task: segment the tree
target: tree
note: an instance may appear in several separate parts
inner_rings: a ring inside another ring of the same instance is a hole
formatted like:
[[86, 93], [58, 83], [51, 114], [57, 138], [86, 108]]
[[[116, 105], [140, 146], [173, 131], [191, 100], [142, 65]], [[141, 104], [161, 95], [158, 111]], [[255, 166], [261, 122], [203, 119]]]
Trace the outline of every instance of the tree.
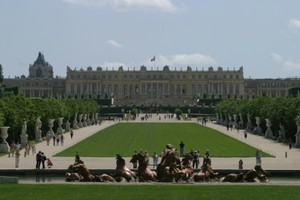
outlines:
[[294, 88], [290, 88], [288, 91], [289, 96], [297, 97], [300, 93], [300, 87], [293, 87]]
[[181, 109], [177, 108], [175, 110], [176, 117], [179, 121], [180, 120], [182, 113], [183, 113]]

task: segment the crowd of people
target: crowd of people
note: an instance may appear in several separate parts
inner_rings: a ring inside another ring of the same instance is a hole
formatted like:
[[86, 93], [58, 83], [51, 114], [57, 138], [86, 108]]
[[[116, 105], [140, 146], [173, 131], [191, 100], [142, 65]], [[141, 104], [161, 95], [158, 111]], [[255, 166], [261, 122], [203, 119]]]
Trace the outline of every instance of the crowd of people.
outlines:
[[[25, 146], [21, 147], [23, 146], [19, 143], [21, 142], [14, 142], [13, 140], [9, 146], [8, 158], [9, 157], [15, 158], [15, 168], [19, 168], [20, 161], [21, 155], [21, 150], [24, 150], [24, 159], [26, 159], [26, 157], [31, 155], [36, 157], [35, 158], [36, 162], [35, 167], [35, 169], [45, 169], [47, 164], [48, 169], [49, 168], [53, 167], [53, 162], [48, 158], [45, 156], [44, 152], [40, 151], [36, 152], [36, 148], [35, 141], [28, 141]], [[53, 146], [63, 146], [64, 142], [65, 134], [55, 134], [52, 139], [53, 141]], [[70, 131], [70, 138], [73, 139], [74, 135], [74, 131], [72, 128]], [[47, 146], [51, 145], [50, 144], [49, 140], [46, 139], [47, 143]]]

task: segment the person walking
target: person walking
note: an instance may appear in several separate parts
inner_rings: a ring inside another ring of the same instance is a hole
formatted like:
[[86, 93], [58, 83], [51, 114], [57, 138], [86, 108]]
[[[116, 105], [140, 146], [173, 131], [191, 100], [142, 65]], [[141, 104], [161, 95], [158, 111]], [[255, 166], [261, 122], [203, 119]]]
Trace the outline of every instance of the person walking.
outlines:
[[36, 155], [36, 169], [40, 169], [40, 167], [42, 159], [41, 151], [39, 151]]
[[261, 165], [261, 155], [259, 151], [257, 149], [256, 154], [256, 165]]
[[198, 169], [199, 162], [199, 158], [200, 156], [199, 151], [195, 151], [193, 155], [193, 167], [194, 169]]
[[48, 168], [51, 168], [53, 165], [52, 161], [48, 158], [47, 159], [47, 164]]
[[60, 137], [61, 146], [65, 145], [64, 144], [64, 135], [62, 133]]
[[15, 155], [15, 167], [18, 168], [19, 166], [20, 152], [20, 150], [16, 150]]
[[70, 134], [71, 140], [73, 137], [74, 133], [73, 129], [71, 129]]
[[[133, 169], [137, 169], [138, 165], [138, 161], [137, 160], [134, 162], [132, 162], [133, 166]], [[136, 156], [137, 155], [137, 151], [135, 149], [133, 156], [132, 157]]]
[[289, 138], [288, 141], [289, 149], [293, 148], [292, 147], [292, 144], [293, 142], [291, 138]]
[[158, 163], [158, 154], [155, 152], [154, 151], [153, 158], [153, 168], [155, 169], [157, 167]]
[[184, 154], [184, 147], [185, 145], [182, 140], [179, 145], [180, 147], [180, 156], [181, 158]]
[[8, 157], [12, 156], [13, 158], [16, 150], [16, 145], [14, 141], [13, 141], [10, 146], [10, 150], [8, 154]]
[[245, 130], [244, 133], [244, 138], [247, 139], [247, 130]]
[[242, 170], [243, 168], [243, 161], [244, 160], [240, 159], [238, 165], [239, 170]]
[[78, 151], [76, 151], [75, 159], [75, 163], [79, 163], [80, 159], [80, 156]]
[[56, 143], [58, 147], [59, 145], [60, 139], [59, 135], [56, 135]]
[[41, 157], [42, 169], [45, 169], [45, 162], [47, 159], [44, 153], [45, 152], [41, 152]]

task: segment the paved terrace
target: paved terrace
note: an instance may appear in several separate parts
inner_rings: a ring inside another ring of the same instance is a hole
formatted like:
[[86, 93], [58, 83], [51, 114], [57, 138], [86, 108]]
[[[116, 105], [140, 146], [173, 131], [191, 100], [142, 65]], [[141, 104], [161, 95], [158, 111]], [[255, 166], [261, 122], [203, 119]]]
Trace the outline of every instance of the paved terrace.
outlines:
[[[234, 130], [227, 131], [226, 127], [211, 123], [207, 123], [206, 126], [214, 129], [264, 151], [275, 156], [274, 158], [262, 158], [262, 165], [265, 170], [300, 170], [300, 161], [299, 157], [300, 153], [300, 149], [293, 148], [290, 150], [286, 144], [282, 144], [260, 136], [249, 134], [246, 140], [241, 129], [238, 134], [238, 131]], [[70, 134], [66, 132], [65, 137], [64, 146], [53, 146], [51, 141], [48, 147], [45, 141], [36, 144], [36, 151], [43, 151], [47, 157], [51, 159], [54, 165], [51, 169], [67, 169], [70, 164], [74, 163], [74, 157], [64, 158], [66, 157], [54, 157], [54, 155], [71, 146], [96, 133], [101, 130], [120, 122], [105, 121], [100, 125], [94, 125], [75, 130], [73, 139], [70, 138]], [[238, 163], [239, 159], [244, 160], [244, 169], [252, 169], [255, 164], [255, 152], [253, 152], [253, 157], [247, 158], [224, 158], [213, 157], [213, 151], [212, 154], [212, 164], [214, 169], [227, 169], [231, 170], [238, 169]], [[35, 169], [35, 157], [31, 151], [29, 156], [24, 157], [24, 149], [21, 152], [19, 168], [15, 169], [15, 159], [12, 157], [8, 157], [7, 155], [0, 157], [0, 170], [11, 169], [21, 170], [24, 169]], [[81, 158], [85, 163], [89, 169], [115, 169], [116, 166], [114, 157], [103, 158], [93, 157], [85, 157], [81, 154]], [[165, 119], [164, 114], [154, 115], [146, 121], [141, 121], [140, 118], [145, 114], [141, 114], [135, 122], [171, 122], [178, 123], [182, 122], [175, 119]], [[131, 169], [132, 165], [128, 162], [130, 158], [125, 158], [127, 166]], [[193, 123], [197, 123], [196, 120], [190, 122]], [[123, 121], [122, 123], [131, 123]], [[121, 153], [120, 151], [115, 153]]]

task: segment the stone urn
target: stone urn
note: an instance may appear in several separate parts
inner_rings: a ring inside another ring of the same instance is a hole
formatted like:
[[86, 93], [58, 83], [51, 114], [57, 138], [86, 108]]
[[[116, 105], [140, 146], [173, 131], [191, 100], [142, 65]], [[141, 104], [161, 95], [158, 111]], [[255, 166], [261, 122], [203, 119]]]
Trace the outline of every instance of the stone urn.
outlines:
[[87, 114], [84, 114], [83, 117], [83, 121], [82, 126], [85, 127], [87, 126]]
[[272, 124], [270, 119], [266, 119], [265, 118], [266, 122], [267, 129], [265, 133], [265, 137], [269, 139], [273, 139], [273, 133], [271, 129]]
[[77, 118], [77, 114], [76, 112], [73, 122], [73, 129], [78, 129], [79, 128], [78, 125]]
[[24, 147], [25, 147], [28, 141], [28, 134], [26, 134], [27, 130], [27, 123], [26, 119], [23, 123], [22, 127], [22, 131], [20, 136], [21, 140], [21, 146]]
[[81, 128], [83, 127], [82, 118], [83, 120], [83, 114], [79, 114], [78, 119], [79, 123], [78, 121], [78, 127]]
[[62, 129], [63, 119], [65, 118], [62, 117], [60, 118], [58, 118], [58, 127], [56, 131], [56, 134], [59, 135], [63, 134], [63, 127]]
[[70, 131], [70, 124], [69, 120], [67, 120], [65, 126], [65, 131], [68, 132]]
[[98, 117], [99, 113], [95, 113], [95, 123], [93, 124], [97, 124], [98, 122]]
[[53, 122], [54, 124], [55, 119], [49, 119], [48, 121], [48, 125], [49, 129], [47, 133], [46, 139], [48, 140], [46, 141], [50, 141], [50, 140], [54, 135], [53, 126]]
[[91, 119], [89, 114], [87, 114], [87, 118], [86, 122], [87, 126], [90, 126], [91, 124]]
[[300, 122], [296, 122], [297, 126], [297, 133], [295, 135], [296, 139], [294, 147], [299, 148], [300, 148]]
[[255, 134], [262, 135], [262, 130], [260, 126], [261, 122], [261, 121], [260, 117], [255, 117], [257, 127], [256, 125], [255, 130], [256, 128], [255, 133]]
[[6, 139], [8, 136], [8, 129], [11, 127], [5, 126], [1, 127], [0, 126], [1, 134], [1, 140], [2, 142], [0, 144], [0, 152], [3, 153], [8, 153], [10, 150], [9, 144], [7, 143]]

